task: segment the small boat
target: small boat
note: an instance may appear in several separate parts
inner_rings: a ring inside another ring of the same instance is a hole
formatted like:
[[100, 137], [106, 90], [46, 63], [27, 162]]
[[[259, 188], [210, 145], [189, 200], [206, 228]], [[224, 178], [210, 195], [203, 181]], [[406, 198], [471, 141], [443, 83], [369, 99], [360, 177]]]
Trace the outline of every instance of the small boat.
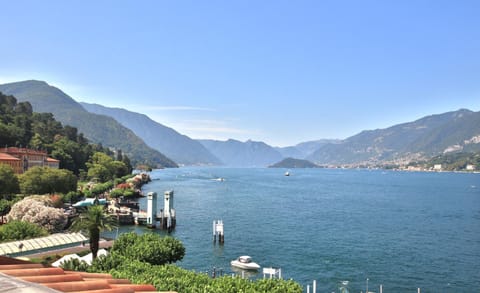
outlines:
[[290, 176], [290, 172], [288, 170], [286, 173], [285, 171], [285, 176]]
[[242, 269], [247, 270], [257, 270], [261, 267], [257, 263], [253, 262], [250, 256], [241, 256], [236, 259], [231, 261], [231, 266]]

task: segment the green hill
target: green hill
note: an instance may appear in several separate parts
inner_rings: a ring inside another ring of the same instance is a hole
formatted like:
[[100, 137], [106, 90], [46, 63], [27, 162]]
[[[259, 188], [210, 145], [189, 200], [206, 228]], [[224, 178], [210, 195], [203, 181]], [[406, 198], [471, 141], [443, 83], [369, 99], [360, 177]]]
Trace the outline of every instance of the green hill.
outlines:
[[298, 159], [292, 158], [286, 158], [279, 162], [268, 167], [271, 168], [318, 168], [319, 166], [309, 161], [305, 160]]

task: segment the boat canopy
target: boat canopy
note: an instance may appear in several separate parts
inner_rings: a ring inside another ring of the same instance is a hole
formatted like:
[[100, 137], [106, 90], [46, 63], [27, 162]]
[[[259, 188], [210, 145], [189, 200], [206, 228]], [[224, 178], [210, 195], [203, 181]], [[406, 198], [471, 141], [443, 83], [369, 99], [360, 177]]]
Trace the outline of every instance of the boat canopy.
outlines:
[[[73, 203], [73, 207], [86, 207], [90, 206], [95, 205], [95, 198], [85, 198], [87, 199], [78, 202], [74, 204]], [[107, 204], [107, 200], [105, 199], [98, 199], [98, 204], [102, 205], [106, 205]]]

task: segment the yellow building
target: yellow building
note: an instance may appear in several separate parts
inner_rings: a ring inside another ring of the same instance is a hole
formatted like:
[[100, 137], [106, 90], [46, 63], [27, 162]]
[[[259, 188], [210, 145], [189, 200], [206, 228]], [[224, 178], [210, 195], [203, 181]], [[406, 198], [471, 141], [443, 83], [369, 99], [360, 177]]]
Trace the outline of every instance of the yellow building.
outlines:
[[22, 161], [19, 159], [8, 154], [4, 153], [0, 153], [0, 164], [3, 164], [10, 165], [16, 174], [20, 174], [23, 172]]
[[30, 168], [36, 166], [44, 166], [58, 169], [60, 161], [49, 157], [46, 151], [32, 150], [32, 149], [13, 147], [6, 147], [4, 148], [0, 148], [0, 164], [7, 164], [11, 166], [16, 174], [22, 174]]

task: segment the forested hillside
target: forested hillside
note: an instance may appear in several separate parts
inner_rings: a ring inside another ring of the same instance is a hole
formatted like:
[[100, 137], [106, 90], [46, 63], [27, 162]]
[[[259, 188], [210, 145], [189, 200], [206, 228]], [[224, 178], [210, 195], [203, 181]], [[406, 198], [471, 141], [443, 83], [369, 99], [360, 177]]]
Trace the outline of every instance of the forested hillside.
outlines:
[[0, 92], [6, 94], [15, 96], [17, 100], [22, 102], [27, 101], [31, 104], [35, 112], [48, 113], [52, 113], [55, 119], [66, 125], [70, 125], [75, 127], [93, 142], [102, 144], [103, 146], [115, 149], [120, 149], [129, 156], [133, 165], [142, 164], [150, 165], [153, 167], [177, 167], [177, 164], [161, 153], [149, 147], [129, 129], [123, 126], [114, 119], [103, 115], [98, 115], [88, 112], [79, 104], [69, 96], [60, 90], [41, 81], [31, 80], [0, 85]]
[[213, 155], [199, 142], [179, 133], [173, 129], [156, 122], [145, 115], [118, 108], [111, 108], [95, 104], [80, 103], [86, 110], [92, 113], [104, 115], [114, 118], [124, 126], [134, 131], [136, 135], [143, 139], [147, 145], [165, 154], [179, 164], [186, 165], [221, 165], [220, 160]]
[[[34, 149], [45, 150], [54, 158], [60, 160], [60, 168], [69, 170], [78, 175], [87, 169], [86, 164], [91, 157], [96, 152], [102, 152], [112, 155], [112, 152], [98, 144], [89, 143], [82, 133], [78, 133], [77, 129], [68, 125], [64, 126], [59, 122], [54, 119], [52, 113], [39, 113], [33, 112], [30, 102], [18, 102], [14, 96], [9, 96], [5, 95], [0, 92], [0, 147], [11, 146], [25, 147]], [[122, 156], [123, 162], [131, 169], [130, 161], [127, 156]]]

